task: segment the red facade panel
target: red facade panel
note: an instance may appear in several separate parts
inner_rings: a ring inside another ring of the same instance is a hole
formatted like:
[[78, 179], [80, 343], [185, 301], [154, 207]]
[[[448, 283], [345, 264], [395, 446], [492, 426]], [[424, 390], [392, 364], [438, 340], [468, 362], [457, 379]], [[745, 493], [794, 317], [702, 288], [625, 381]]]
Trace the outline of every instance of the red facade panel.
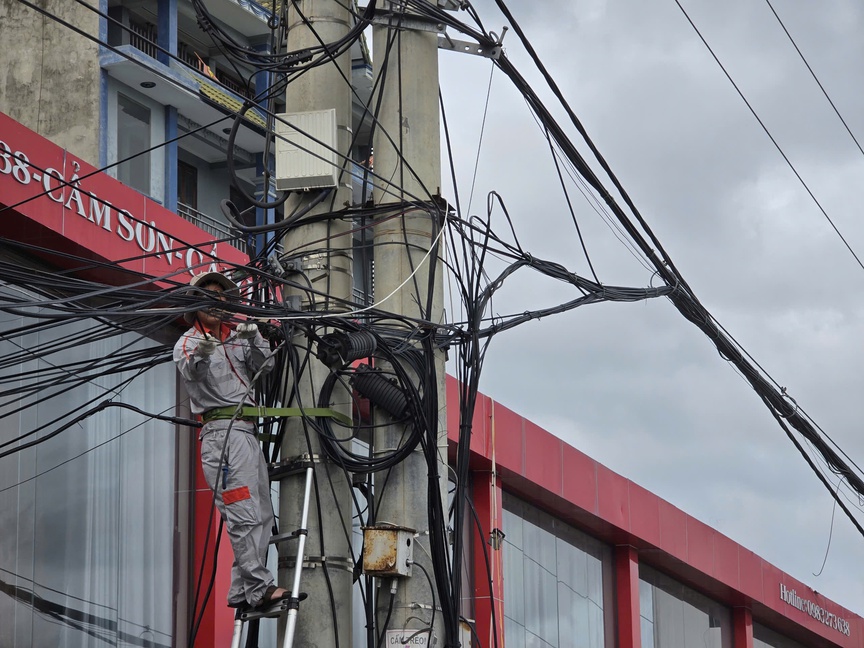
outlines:
[[472, 434], [470, 444], [470, 448], [472, 453], [477, 456], [481, 456], [485, 455], [488, 449], [488, 439], [491, 422], [491, 412], [493, 401], [487, 396], [481, 394], [477, 397], [472, 424]]
[[715, 533], [714, 542], [714, 575], [716, 579], [736, 590], [740, 589], [739, 562], [739, 545], [723, 534]]
[[761, 603], [774, 610], [782, 614], [789, 611], [784, 605], [779, 596], [780, 584], [791, 585], [790, 589], [797, 589], [799, 593], [807, 589], [773, 565], [763, 560], [761, 562], [762, 596]]
[[715, 575], [714, 560], [714, 539], [716, 532], [711, 528], [688, 515], [686, 520], [687, 538], [687, 549], [688, 563], [708, 575]]
[[741, 607], [737, 607], [733, 609], [732, 621], [733, 623], [733, 644], [734, 648], [754, 648], [753, 627], [752, 614], [749, 609]]
[[504, 629], [503, 624], [504, 618], [503, 601], [504, 597], [502, 552], [499, 545], [495, 546], [490, 542], [490, 534], [496, 529], [500, 530], [502, 514], [502, 492], [499, 481], [493, 478], [492, 472], [481, 471], [473, 473], [473, 489], [475, 506], [482, 529], [474, 534], [474, 613], [477, 636], [481, 638], [481, 646], [503, 646]]
[[636, 484], [629, 482], [630, 513], [630, 531], [633, 535], [650, 544], [656, 546], [660, 546], [660, 525], [659, 508], [660, 500], [657, 496]]
[[498, 466], [509, 470], [520, 475], [524, 474], [524, 460], [523, 427], [524, 419], [499, 403], [495, 403], [494, 420], [489, 424], [494, 433], [490, 433], [489, 453], [486, 458], [491, 459], [494, 451], [495, 460]]
[[739, 565], [739, 575], [740, 591], [744, 594], [758, 601], [763, 601], [762, 576], [762, 559], [754, 553], [742, 547], [739, 547], [738, 555]]
[[639, 568], [638, 555], [634, 547], [618, 545], [615, 549], [614, 559], [615, 563], [615, 579], [617, 618], [617, 635], [619, 648], [641, 648], [641, 624], [639, 602]]
[[[476, 401], [472, 423], [470, 446], [472, 455], [475, 459], [489, 457], [491, 462], [490, 442], [489, 438], [491, 425], [493, 401], [487, 396], [479, 394]], [[446, 403], [447, 434], [449, 441], [453, 444], [458, 443], [460, 431], [460, 417], [459, 404], [460, 390], [458, 381], [448, 374], [445, 385]]]
[[607, 522], [625, 531], [630, 531], [629, 481], [598, 463], [597, 470], [598, 512], [600, 517]]
[[552, 494], [559, 495], [562, 491], [562, 452], [563, 442], [533, 423], [526, 420], [524, 423], [525, 437], [530, 438], [531, 442], [525, 444], [525, 459], [524, 476]]
[[683, 561], [687, 562], [687, 553], [686, 514], [660, 498], [659, 503], [660, 535], [661, 541], [659, 547], [668, 554]]
[[585, 511], [596, 515], [598, 511], [597, 472], [597, 463], [571, 446], [563, 444], [562, 459], [562, 497]]
[[[201, 621], [196, 637], [195, 646], [217, 646], [224, 645], [233, 632], [233, 615], [231, 609], [226, 607], [227, 595], [230, 584], [233, 556], [226, 530], [223, 530], [215, 566], [213, 561], [216, 533], [220, 526], [220, 516], [213, 504], [213, 494], [206, 482], [200, 463], [196, 460], [195, 476], [193, 560], [196, 570], [192, 575], [190, 608], [193, 615], [201, 615]], [[214, 586], [208, 600], [205, 596], [212, 578]], [[200, 455], [200, 441], [198, 441], [196, 455]]]

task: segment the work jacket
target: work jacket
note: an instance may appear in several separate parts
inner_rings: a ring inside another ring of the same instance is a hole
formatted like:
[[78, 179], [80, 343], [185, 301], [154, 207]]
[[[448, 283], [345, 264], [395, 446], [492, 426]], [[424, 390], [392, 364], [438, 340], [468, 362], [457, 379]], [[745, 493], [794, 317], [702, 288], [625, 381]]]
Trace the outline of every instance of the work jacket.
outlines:
[[232, 329], [222, 324], [215, 353], [207, 357], [196, 353], [199, 342], [203, 339], [203, 333], [197, 326], [190, 329], [179, 339], [174, 348], [173, 359], [183, 379], [190, 398], [191, 411], [195, 414], [201, 414], [212, 409], [240, 405], [256, 405], [253, 390], [250, 386], [253, 379], [268, 372], [273, 368], [274, 360], [268, 343], [258, 331], [252, 339], [240, 339]]

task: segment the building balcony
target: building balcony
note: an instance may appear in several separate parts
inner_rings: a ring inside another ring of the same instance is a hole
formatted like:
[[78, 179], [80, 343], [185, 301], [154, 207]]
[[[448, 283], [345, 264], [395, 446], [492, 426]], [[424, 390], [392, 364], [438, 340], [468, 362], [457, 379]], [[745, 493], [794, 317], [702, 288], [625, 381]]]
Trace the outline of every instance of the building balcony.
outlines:
[[231, 228], [226, 224], [185, 204], [178, 202], [177, 209], [177, 214], [204, 231], [218, 239], [230, 239], [229, 244], [246, 254], [247, 248], [245, 237], [235, 230]]

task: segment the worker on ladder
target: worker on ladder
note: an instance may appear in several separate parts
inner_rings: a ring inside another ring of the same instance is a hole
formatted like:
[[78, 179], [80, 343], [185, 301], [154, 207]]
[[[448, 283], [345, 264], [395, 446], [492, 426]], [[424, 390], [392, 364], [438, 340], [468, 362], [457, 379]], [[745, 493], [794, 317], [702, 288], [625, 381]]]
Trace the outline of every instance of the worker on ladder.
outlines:
[[[204, 424], [200, 433], [202, 468], [208, 484], [214, 492], [215, 503], [225, 523], [234, 554], [231, 585], [228, 594], [228, 605], [239, 610], [261, 609], [289, 598], [291, 592], [275, 586], [273, 577], [266, 565], [266, 556], [274, 521], [267, 465], [256, 436], [255, 418], [242, 416], [242, 406], [255, 406], [252, 380], [272, 370], [274, 362], [269, 346], [253, 322], [239, 323], [233, 331], [223, 320], [225, 310], [209, 309], [183, 315], [191, 327], [175, 344], [173, 358], [189, 395], [192, 413], [202, 416]], [[219, 272], [205, 272], [192, 278], [189, 285], [203, 295], [222, 300], [239, 299], [239, 286]]]

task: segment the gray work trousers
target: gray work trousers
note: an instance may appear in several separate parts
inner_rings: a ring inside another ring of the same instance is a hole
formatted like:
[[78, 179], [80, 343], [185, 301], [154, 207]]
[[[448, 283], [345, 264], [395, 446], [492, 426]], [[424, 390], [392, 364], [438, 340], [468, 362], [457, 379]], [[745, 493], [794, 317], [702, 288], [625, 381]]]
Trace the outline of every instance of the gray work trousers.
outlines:
[[201, 457], [203, 472], [208, 484], [216, 493], [216, 505], [224, 521], [234, 554], [231, 585], [228, 594], [228, 604], [235, 607], [245, 602], [253, 606], [260, 604], [267, 588], [275, 581], [266, 566], [266, 555], [274, 519], [270, 493], [270, 484], [267, 466], [252, 423], [247, 421], [235, 420], [228, 431], [230, 420], [215, 420], [204, 424], [201, 434]]

